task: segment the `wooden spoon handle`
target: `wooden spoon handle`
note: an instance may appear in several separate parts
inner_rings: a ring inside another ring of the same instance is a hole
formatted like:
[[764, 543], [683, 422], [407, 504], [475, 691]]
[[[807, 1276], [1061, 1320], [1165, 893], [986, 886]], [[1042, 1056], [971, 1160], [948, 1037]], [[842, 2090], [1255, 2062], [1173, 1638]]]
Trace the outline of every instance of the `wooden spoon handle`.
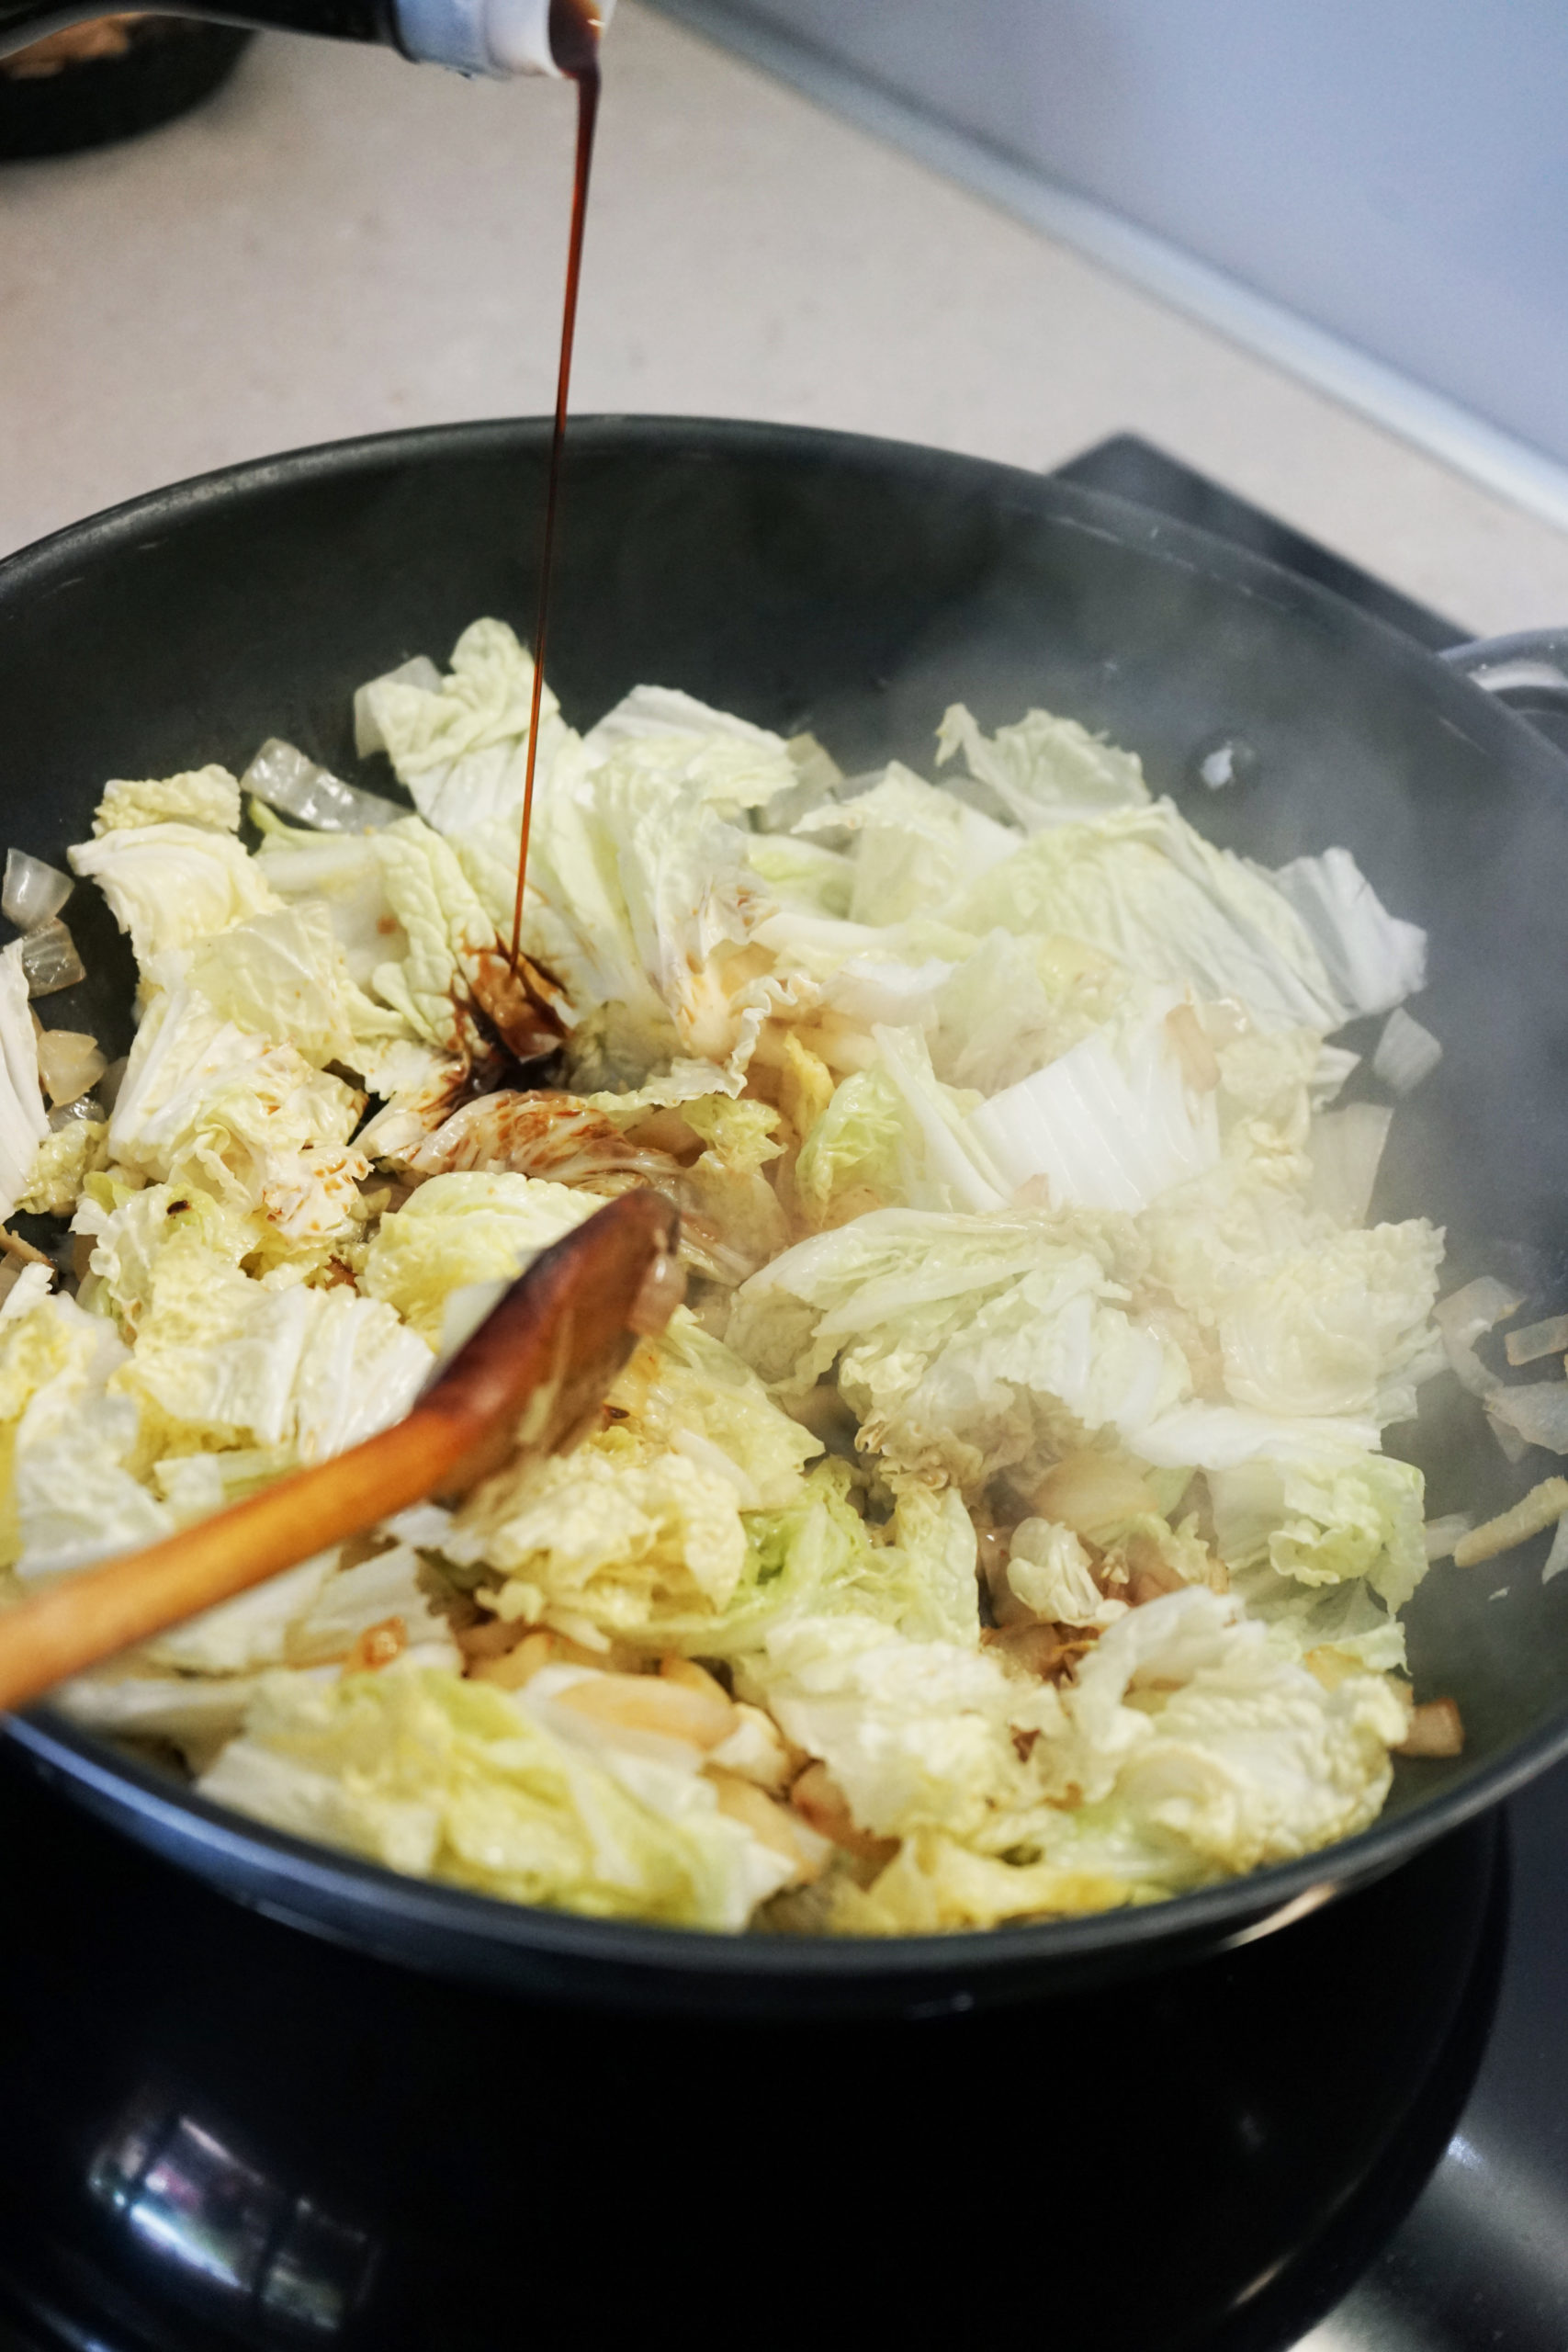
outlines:
[[661, 1329], [679, 1294], [662, 1276], [673, 1258], [675, 1211], [657, 1194], [623, 1194], [534, 1261], [405, 1419], [340, 1455], [282, 1478], [261, 1493], [153, 1544], [65, 1578], [0, 1615], [0, 1710], [10, 1710], [123, 1649], [227, 1599], [433, 1493], [454, 1498], [518, 1451], [540, 1457], [571, 1444], [624, 1363], [640, 1331]]

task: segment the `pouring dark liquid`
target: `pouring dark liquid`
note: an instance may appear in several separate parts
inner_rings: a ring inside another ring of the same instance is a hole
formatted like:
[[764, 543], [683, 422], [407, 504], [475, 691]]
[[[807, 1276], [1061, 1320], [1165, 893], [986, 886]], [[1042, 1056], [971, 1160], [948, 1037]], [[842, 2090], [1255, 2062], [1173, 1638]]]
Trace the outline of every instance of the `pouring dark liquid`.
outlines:
[[534, 670], [510, 957], [514, 971], [519, 967], [525, 879], [545, 666], [554, 546], [590, 176], [601, 83], [599, 54], [601, 25], [591, 0], [550, 0], [549, 38], [556, 64], [577, 84], [578, 115], [572, 204], [553, 427], [548, 461], [533, 651]]

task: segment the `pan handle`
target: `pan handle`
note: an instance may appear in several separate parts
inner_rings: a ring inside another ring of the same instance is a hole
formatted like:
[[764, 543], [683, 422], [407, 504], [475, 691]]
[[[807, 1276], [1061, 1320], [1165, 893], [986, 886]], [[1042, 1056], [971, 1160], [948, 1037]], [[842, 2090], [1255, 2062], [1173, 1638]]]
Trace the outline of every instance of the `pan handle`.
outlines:
[[1537, 711], [1568, 715], [1568, 628], [1548, 628], [1472, 641], [1444, 650], [1439, 656], [1449, 666], [1484, 690], [1514, 704], [1526, 716]]

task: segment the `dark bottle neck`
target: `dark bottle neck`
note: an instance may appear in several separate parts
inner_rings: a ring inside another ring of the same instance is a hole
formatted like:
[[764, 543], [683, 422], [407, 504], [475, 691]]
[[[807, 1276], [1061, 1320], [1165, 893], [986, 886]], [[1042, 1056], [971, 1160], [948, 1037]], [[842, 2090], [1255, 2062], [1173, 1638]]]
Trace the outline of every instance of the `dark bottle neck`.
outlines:
[[[193, 5], [193, 0], [159, 0], [160, 12], [271, 30], [288, 31], [396, 46], [392, 0], [214, 0], [214, 5]], [[0, 55], [6, 54], [51, 33], [104, 13], [104, 0], [0, 0]]]

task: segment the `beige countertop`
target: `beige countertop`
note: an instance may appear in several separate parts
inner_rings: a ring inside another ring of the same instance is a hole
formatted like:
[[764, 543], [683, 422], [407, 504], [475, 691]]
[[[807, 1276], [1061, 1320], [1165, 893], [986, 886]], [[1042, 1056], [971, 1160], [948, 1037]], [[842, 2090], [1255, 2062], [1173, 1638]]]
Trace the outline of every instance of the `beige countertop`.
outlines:
[[[612, 34], [574, 397], [579, 408], [742, 414], [886, 433], [1043, 469], [1116, 430], [1135, 429], [1480, 631], [1568, 620], [1568, 537], [657, 16], [627, 4]], [[273, 37], [255, 43], [229, 88], [188, 119], [116, 149], [0, 170], [0, 549], [164, 481], [253, 455], [388, 426], [547, 409], [551, 396], [570, 170], [572, 96], [558, 85], [476, 84], [358, 49]]]

